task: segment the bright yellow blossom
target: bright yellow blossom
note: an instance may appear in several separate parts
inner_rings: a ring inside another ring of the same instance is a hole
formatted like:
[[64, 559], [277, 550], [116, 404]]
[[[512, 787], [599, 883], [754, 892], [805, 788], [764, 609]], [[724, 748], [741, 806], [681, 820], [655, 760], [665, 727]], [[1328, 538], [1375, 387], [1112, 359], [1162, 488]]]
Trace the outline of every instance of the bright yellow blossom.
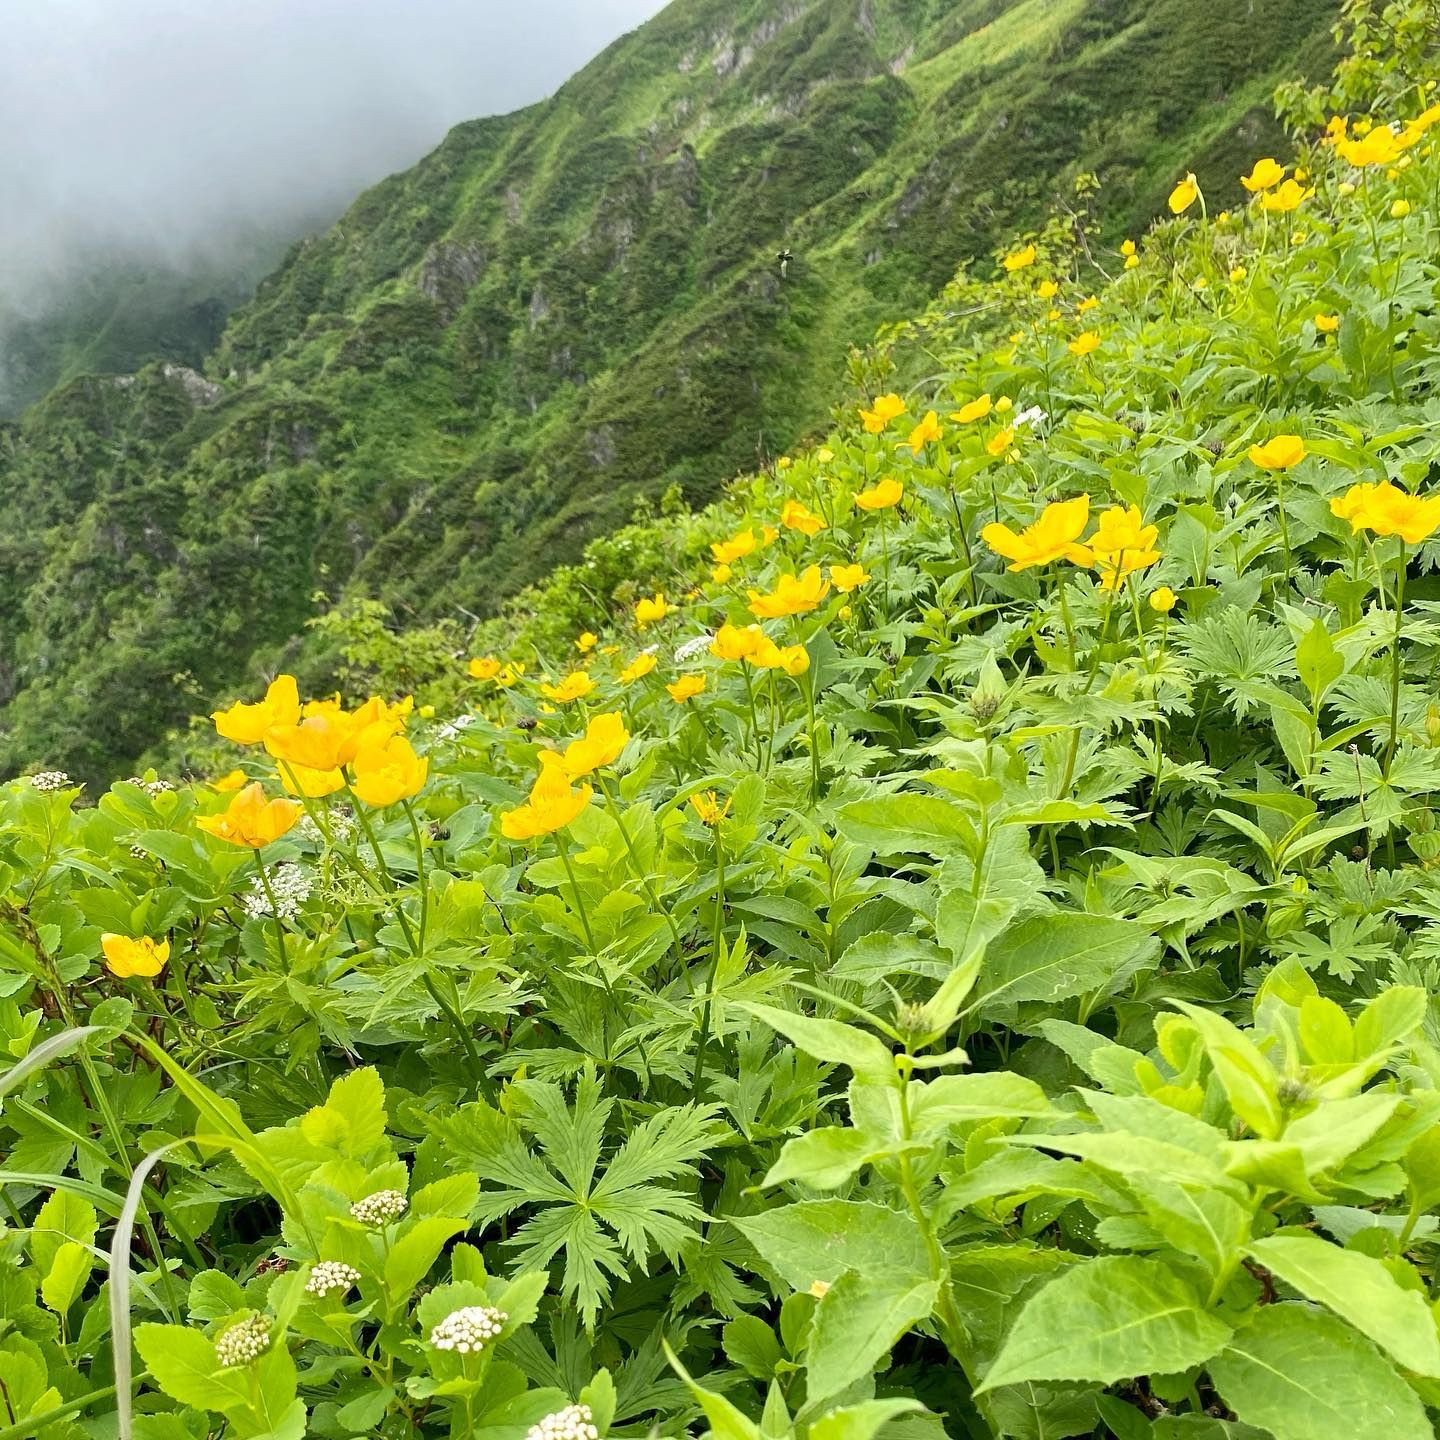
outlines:
[[808, 537], [812, 537], [828, 527], [822, 517], [816, 515], [797, 499], [787, 499], [782, 509], [780, 520], [782, 527], [799, 531]]
[[1076, 307], [1077, 313], [1084, 314], [1094, 310], [1099, 307], [1100, 303], [1096, 296], [1090, 295], [1081, 300]]
[[1392, 218], [1400, 219], [1408, 216], [1411, 211], [1410, 201], [1403, 199], [1395, 199], [1390, 208], [1390, 214]]
[[893, 477], [885, 477], [872, 487], [855, 493], [854, 502], [858, 508], [868, 511], [883, 510], [897, 505], [903, 497], [903, 485]]
[[930, 409], [919, 424], [913, 428], [908, 438], [907, 442], [913, 454], [918, 454], [926, 444], [941, 439], [943, 431], [935, 411]]
[[752, 656], [763, 633], [758, 626], [753, 624], [746, 627], [738, 627], [727, 622], [721, 625], [714, 636], [710, 648], [712, 654], [725, 661], [746, 661]]
[[556, 684], [546, 683], [541, 686], [542, 694], [547, 698], [560, 704], [570, 703], [589, 695], [596, 687], [594, 680], [584, 671], [574, 671]]
[[308, 798], [319, 798], [335, 793], [345, 786], [344, 772], [340, 768], [314, 769], [283, 760], [277, 763], [277, 771], [283, 787], [288, 794]]
[[634, 613], [638, 628], [642, 629], [665, 618], [671, 608], [668, 604], [663, 593], [657, 591], [653, 597], [642, 597], [636, 604]]
[[496, 685], [502, 688], [510, 688], [524, 675], [526, 667], [523, 663], [513, 662], [504, 666], [494, 677]]
[[792, 677], [797, 677], [809, 668], [809, 656], [804, 646], [797, 644], [781, 647], [762, 632], [754, 652], [749, 658], [749, 662], [759, 668], [779, 668]]
[[598, 644], [598, 637], [594, 632], [584, 631], [575, 641], [576, 648], [583, 654], [588, 653]]
[[1127, 258], [1135, 256], [1137, 252], [1136, 242], [1132, 239], [1127, 239], [1121, 243], [1120, 254]]
[[1262, 195], [1260, 202], [1262, 209], [1271, 213], [1289, 213], [1298, 208], [1314, 191], [1304, 188], [1292, 179], [1287, 179], [1276, 189]]
[[1058, 283], [1051, 279], [1047, 279], [1037, 284], [1036, 293], [1039, 298], [1046, 299], [1053, 299], [1059, 292]]
[[1244, 280], [1248, 274], [1247, 268], [1243, 265], [1235, 265], [1229, 272], [1229, 280], [1233, 283], [1237, 284]]
[[1191, 172], [1187, 172], [1186, 176], [1174, 187], [1168, 198], [1168, 206], [1172, 214], [1179, 215], [1193, 205], [1200, 196], [1200, 190], [1195, 175]]
[[1336, 314], [1328, 314], [1318, 311], [1314, 318], [1314, 324], [1317, 331], [1324, 334], [1331, 334], [1338, 330], [1340, 323], [1340, 316]]
[[656, 668], [657, 662], [655, 655], [648, 652], [643, 652], [637, 656], [633, 662], [622, 670], [618, 678], [622, 684], [628, 685], [649, 674]]
[[673, 700], [678, 704], [686, 702], [703, 693], [706, 687], [706, 677], [701, 674], [688, 674], [680, 677], [674, 682], [667, 684], [665, 688]]
[[1032, 243], [1027, 245], [1004, 256], [1002, 263], [1006, 273], [1013, 273], [1034, 264], [1037, 258], [1036, 248]]
[[260, 742], [272, 726], [294, 724], [301, 713], [296, 679], [290, 675], [280, 675], [270, 684], [262, 701], [253, 704], [238, 702], [225, 711], [217, 711], [211, 714], [217, 731], [222, 737], [247, 746]]
[[1002, 428], [995, 433], [986, 444], [986, 450], [992, 456], [997, 457], [1008, 452], [1014, 440], [1014, 430], [1010, 428]]
[[540, 758], [541, 768], [526, 802], [513, 810], [502, 812], [500, 817], [501, 831], [505, 838], [522, 841], [553, 833], [568, 826], [589, 804], [594, 790], [588, 785], [572, 787], [560, 756], [554, 751], [542, 751]]
[[493, 656], [473, 657], [468, 662], [468, 672], [470, 677], [482, 681], [488, 681], [493, 680], [499, 675], [502, 668], [502, 662]]
[[1100, 514], [1096, 532], [1084, 546], [1090, 553], [1090, 562], [1100, 573], [1102, 590], [1115, 590], [1129, 574], [1156, 563], [1161, 556], [1154, 547], [1158, 536], [1158, 527], [1144, 524], [1141, 511], [1134, 505], [1127, 507], [1111, 506]]
[[1403, 136], [1388, 126], [1381, 125], [1362, 131], [1360, 121], [1354, 127], [1357, 138], [1350, 139], [1340, 135], [1334, 139], [1335, 149], [1348, 164], [1357, 168], [1392, 165], [1403, 152], [1407, 143]]
[[243, 770], [236, 768], [219, 778], [210, 782], [210, 788], [221, 793], [232, 793], [243, 787], [247, 782], [247, 776]]
[[831, 582], [837, 591], [849, 594], [869, 581], [871, 577], [858, 562], [845, 565], [831, 565], [829, 573]]
[[1077, 543], [1089, 520], [1089, 496], [1083, 495], [1074, 499], [1049, 503], [1034, 523], [1017, 534], [1007, 526], [998, 522], [985, 525], [980, 538], [991, 550], [1011, 562], [1007, 568], [1014, 572], [1064, 559], [1081, 564], [1089, 564], [1089, 552]]
[[757, 542], [753, 529], [747, 527], [724, 541], [711, 542], [710, 548], [714, 559], [719, 565], [728, 566], [749, 555], [755, 550]]
[[297, 801], [278, 798], [267, 801], [263, 786], [255, 781], [234, 795], [227, 809], [222, 814], [196, 817], [197, 827], [217, 838], [233, 844], [257, 850], [286, 834], [298, 821], [304, 809]]
[[1078, 357], [1088, 356], [1101, 345], [1101, 339], [1099, 333], [1093, 330], [1086, 330], [1075, 337], [1067, 346], [1070, 353]]
[[589, 721], [585, 736], [569, 743], [560, 759], [565, 773], [570, 780], [582, 778], [600, 768], [613, 764], [619, 757], [630, 740], [630, 734], [624, 723], [623, 717], [619, 711], [597, 715]]
[[992, 410], [992, 402], [989, 393], [985, 393], [962, 405], [958, 411], [951, 413], [950, 419], [958, 423], [967, 424], [986, 417]]
[[864, 429], [867, 433], [876, 434], [883, 432], [893, 420], [906, 412], [905, 402], [898, 395], [892, 393], [878, 396], [872, 409], [867, 410], [862, 407], [860, 413]]
[[169, 940], [156, 940], [148, 936], [132, 937], [107, 932], [101, 935], [101, 945], [107, 969], [120, 978], [157, 976], [163, 969], [171, 952]]
[[357, 751], [353, 764], [354, 778], [351, 789], [362, 802], [376, 808], [384, 808], [414, 796], [424, 787], [428, 774], [428, 760], [417, 756], [404, 735], [396, 734], [386, 737], [372, 732]]
[[1303, 439], [1296, 435], [1280, 434], [1261, 444], [1252, 445], [1248, 451], [1248, 459], [1259, 468], [1267, 470], [1279, 470], [1291, 468], [1305, 458], [1306, 450]]
[[1255, 162], [1250, 174], [1241, 177], [1241, 184], [1251, 193], [1262, 192], [1271, 189], [1285, 178], [1286, 168], [1269, 156]]
[[711, 828], [715, 827], [728, 815], [732, 801], [728, 798], [721, 804], [714, 790], [691, 795], [689, 802], [702, 824]]
[[717, 584], [726, 584], [732, 576], [732, 567], [728, 564], [720, 564], [713, 567], [711, 573], [712, 581]]
[[1157, 613], [1166, 614], [1173, 610], [1177, 602], [1176, 594], [1170, 587], [1162, 585], [1156, 588], [1151, 594], [1148, 601], [1150, 608]]
[[778, 618], [814, 611], [829, 593], [830, 585], [823, 578], [818, 565], [811, 565], [801, 575], [783, 574], [778, 578], [774, 592], [763, 594], [753, 590], [748, 591], [751, 612], [759, 619]]
[[1388, 479], [1379, 483], [1354, 485], [1342, 496], [1331, 499], [1331, 510], [1337, 517], [1348, 520], [1355, 534], [1364, 529], [1380, 537], [1398, 536], [1407, 544], [1419, 544], [1440, 529], [1440, 495], [1425, 499], [1411, 495], [1395, 486]]

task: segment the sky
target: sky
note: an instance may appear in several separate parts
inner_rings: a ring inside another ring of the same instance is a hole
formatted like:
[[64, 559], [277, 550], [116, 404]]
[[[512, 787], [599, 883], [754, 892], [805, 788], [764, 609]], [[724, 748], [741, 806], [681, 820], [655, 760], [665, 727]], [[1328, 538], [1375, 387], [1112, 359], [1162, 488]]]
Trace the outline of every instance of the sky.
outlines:
[[0, 0], [0, 304], [32, 314], [98, 255], [181, 268], [212, 262], [248, 231], [299, 233], [335, 216], [360, 189], [421, 157], [459, 120], [511, 110], [547, 95], [607, 43], [661, 9], [665, 0]]

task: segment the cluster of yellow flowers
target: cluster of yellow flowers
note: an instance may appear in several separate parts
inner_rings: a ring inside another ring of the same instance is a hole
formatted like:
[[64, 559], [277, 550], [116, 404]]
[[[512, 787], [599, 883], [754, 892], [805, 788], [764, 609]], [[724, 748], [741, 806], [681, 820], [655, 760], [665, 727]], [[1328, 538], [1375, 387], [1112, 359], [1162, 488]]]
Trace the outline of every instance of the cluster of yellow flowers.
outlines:
[[1440, 496], [1424, 499], [1409, 494], [1387, 480], [1376, 483], [1362, 483], [1351, 486], [1343, 495], [1330, 500], [1330, 509], [1335, 516], [1349, 522], [1354, 535], [1365, 529], [1379, 537], [1398, 537], [1407, 544], [1420, 544], [1440, 529]]
[[1145, 524], [1138, 506], [1112, 506], [1100, 513], [1095, 532], [1087, 541], [1080, 541], [1090, 519], [1090, 497], [1086, 495], [1048, 504], [1034, 523], [1018, 533], [998, 521], [984, 527], [980, 538], [993, 551], [1009, 561], [1008, 569], [1013, 572], [1061, 561], [1098, 571], [1103, 590], [1116, 590], [1127, 576], [1156, 563], [1161, 558], [1156, 546], [1158, 527]]
[[511, 840], [524, 841], [563, 830], [590, 804], [594, 788], [587, 784], [577, 786], [573, 783], [616, 761], [631, 738], [619, 711], [595, 716], [589, 723], [585, 736], [570, 743], [563, 752], [545, 748], [539, 755], [540, 769], [525, 803], [500, 815], [502, 835]]

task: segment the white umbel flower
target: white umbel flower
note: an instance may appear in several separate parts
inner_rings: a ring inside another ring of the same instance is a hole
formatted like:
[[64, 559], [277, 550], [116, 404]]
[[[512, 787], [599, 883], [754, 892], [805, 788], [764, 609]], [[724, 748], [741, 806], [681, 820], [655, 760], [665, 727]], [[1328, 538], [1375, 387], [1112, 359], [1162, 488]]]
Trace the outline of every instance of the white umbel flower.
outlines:
[[431, 1329], [430, 1344], [440, 1350], [457, 1352], [463, 1355], [481, 1352], [489, 1342], [499, 1335], [508, 1317], [506, 1313], [492, 1307], [480, 1306], [468, 1306], [455, 1311]]
[[387, 1189], [375, 1192], [352, 1204], [350, 1211], [353, 1218], [367, 1225], [380, 1226], [400, 1217], [408, 1207], [408, 1201], [402, 1192], [394, 1189]]
[[713, 635], [707, 631], [679, 645], [674, 653], [675, 663], [684, 664], [698, 655], [707, 652], [713, 640]]
[[269, 1348], [271, 1321], [269, 1316], [257, 1314], [228, 1327], [215, 1341], [216, 1358], [222, 1368], [233, 1368], [251, 1363]]
[[592, 1422], [592, 1410], [587, 1404], [570, 1404], [560, 1410], [546, 1415], [528, 1430], [526, 1440], [598, 1440], [598, 1429]]
[[71, 787], [73, 783], [66, 772], [55, 770], [38, 772], [30, 777], [31, 786], [37, 791], [46, 792], [52, 792]]
[[[269, 878], [274, 897], [273, 917], [283, 920], [293, 919], [312, 892], [312, 880], [308, 871], [295, 863], [284, 862], [275, 867]], [[241, 906], [251, 919], [266, 919], [272, 917], [272, 909], [263, 885], [258, 876], [251, 878], [249, 888], [241, 898]]]
[[362, 1275], [359, 1271], [345, 1262], [331, 1261], [320, 1261], [314, 1265], [304, 1288], [309, 1294], [324, 1297], [332, 1293], [345, 1293], [359, 1283]]

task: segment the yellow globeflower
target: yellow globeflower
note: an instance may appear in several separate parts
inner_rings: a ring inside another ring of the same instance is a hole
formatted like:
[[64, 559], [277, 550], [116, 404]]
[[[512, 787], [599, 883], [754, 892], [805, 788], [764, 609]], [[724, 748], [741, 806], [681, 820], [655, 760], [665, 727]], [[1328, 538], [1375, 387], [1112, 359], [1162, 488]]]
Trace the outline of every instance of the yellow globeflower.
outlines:
[[1090, 312], [1099, 307], [1100, 303], [1096, 296], [1090, 295], [1081, 300], [1076, 307], [1078, 313], [1082, 314]]
[[1340, 323], [1340, 316], [1336, 314], [1327, 314], [1319, 311], [1314, 317], [1314, 324], [1317, 331], [1326, 334], [1331, 334], [1338, 330]]
[[362, 802], [376, 808], [384, 808], [414, 796], [424, 787], [428, 774], [428, 760], [417, 756], [405, 736], [397, 734], [388, 737], [373, 735], [360, 746], [353, 763], [353, 791]]
[[1261, 444], [1252, 445], [1247, 452], [1251, 462], [1261, 469], [1270, 470], [1281, 470], [1290, 468], [1299, 463], [1305, 458], [1306, 450], [1302, 437], [1282, 433]]
[[301, 713], [296, 679], [290, 675], [280, 675], [270, 684], [262, 701], [254, 703], [237, 702], [227, 710], [214, 712], [212, 716], [217, 732], [224, 738], [246, 745], [259, 743], [273, 725], [293, 725]]
[[646, 676], [656, 668], [657, 662], [655, 655], [648, 652], [641, 652], [631, 664], [623, 669], [618, 677], [621, 683], [627, 685]]
[[1241, 177], [1241, 184], [1251, 193], [1262, 192], [1271, 189], [1285, 178], [1286, 168], [1269, 156], [1255, 162], [1250, 174]]
[[1333, 514], [1350, 522], [1353, 534], [1365, 529], [1380, 537], [1397, 536], [1408, 544], [1418, 544], [1429, 538], [1440, 526], [1440, 496], [1424, 499], [1409, 494], [1387, 480], [1373, 484], [1357, 484], [1329, 502]]
[[1126, 258], [1130, 258], [1136, 256], [1137, 252], [1136, 242], [1132, 239], [1127, 239], [1121, 243], [1120, 254]]
[[1124, 268], [1128, 270], [1139, 267], [1140, 261], [1140, 257], [1134, 253], [1126, 257], [1124, 264]]
[[196, 817], [197, 828], [229, 843], [258, 850], [287, 833], [298, 821], [304, 808], [296, 801], [278, 798], [267, 801], [262, 784], [255, 782], [236, 793], [225, 811], [217, 815]]
[[277, 763], [277, 773], [287, 794], [309, 798], [320, 798], [336, 792], [345, 786], [344, 772], [340, 768], [314, 769], [282, 760]]
[[997, 457], [1006, 453], [1010, 448], [1014, 440], [1014, 429], [1006, 427], [999, 430], [987, 441], [985, 448], [990, 455]]
[[523, 663], [513, 662], [501, 668], [494, 677], [495, 684], [502, 688], [509, 688], [516, 684], [525, 673], [526, 668]]
[[585, 736], [568, 744], [560, 760], [566, 774], [572, 780], [582, 778], [598, 769], [612, 764], [619, 758], [630, 738], [621, 713], [617, 711], [597, 715], [589, 721]]
[[236, 768], [219, 778], [210, 782], [210, 788], [221, 793], [232, 793], [243, 787], [248, 782], [248, 777], [242, 769]]
[[690, 674], [679, 677], [675, 682], [666, 684], [666, 690], [677, 704], [686, 702], [703, 693], [706, 687], [705, 675], [700, 674]]
[[1036, 248], [1032, 243], [1005, 255], [1002, 261], [1003, 267], [1007, 273], [1013, 273], [1034, 264], [1037, 258]]
[[940, 440], [943, 432], [935, 410], [929, 410], [923, 419], [910, 433], [907, 442], [913, 454], [918, 454], [926, 444]]
[[780, 518], [782, 527], [799, 531], [808, 537], [812, 537], [827, 527], [823, 518], [813, 513], [803, 503], [789, 498], [784, 504]]
[[831, 565], [829, 573], [831, 582], [837, 591], [849, 594], [872, 579], [860, 563], [844, 565]]
[[170, 953], [169, 940], [156, 940], [146, 936], [132, 937], [106, 932], [100, 937], [106, 968], [119, 978], [152, 977], [162, 972]]
[[757, 625], [738, 627], [727, 622], [721, 625], [713, 638], [710, 648], [712, 654], [725, 661], [746, 661], [755, 653], [756, 647], [763, 634]]
[[589, 804], [593, 794], [591, 786], [572, 787], [560, 756], [554, 751], [543, 751], [540, 756], [541, 768], [526, 803], [500, 815], [502, 835], [511, 840], [527, 840], [553, 833], [568, 826]]
[[753, 530], [747, 527], [725, 541], [712, 542], [710, 548], [714, 559], [718, 565], [728, 566], [752, 553], [756, 548], [757, 540]]
[[598, 643], [598, 637], [594, 632], [584, 631], [575, 641], [576, 648], [583, 654], [589, 653]]
[[1042, 299], [1053, 299], [1059, 292], [1059, 284], [1052, 279], [1046, 279], [1038, 284], [1036, 288], [1036, 295]]
[[1049, 503], [1034, 523], [1017, 534], [1007, 526], [998, 522], [985, 525], [980, 538], [991, 550], [1011, 562], [1007, 568], [1014, 572], [1064, 559], [1075, 563], [1089, 565], [1089, 551], [1077, 543], [1089, 520], [1089, 496], [1083, 495], [1072, 500]]
[[985, 417], [991, 413], [992, 403], [989, 393], [985, 393], [961, 406], [959, 410], [951, 414], [949, 418], [958, 423], [967, 424]]
[[1248, 274], [1247, 268], [1243, 265], [1237, 265], [1232, 267], [1229, 273], [1229, 280], [1233, 283], [1238, 283], [1244, 280]]
[[883, 432], [893, 420], [906, 412], [905, 402], [898, 395], [891, 393], [877, 397], [872, 408], [868, 410], [862, 407], [859, 413], [866, 433], [877, 434]]
[[470, 658], [468, 665], [468, 672], [471, 678], [483, 681], [495, 680], [502, 670], [502, 662], [493, 656]]
[[1087, 543], [1093, 565], [1100, 572], [1102, 590], [1115, 590], [1129, 574], [1156, 563], [1161, 556], [1154, 547], [1158, 536], [1158, 527], [1144, 524], [1142, 513], [1137, 506], [1128, 507], [1112, 506], [1101, 513], [1096, 532]]
[[1290, 213], [1314, 192], [1304, 188], [1293, 179], [1288, 179], [1276, 189], [1261, 196], [1260, 205], [1265, 211], [1273, 213]]
[[732, 803], [729, 797], [721, 804], [714, 790], [692, 795], [688, 801], [703, 825], [712, 828], [720, 823], [729, 812]]
[[642, 629], [665, 618], [672, 608], [668, 604], [663, 593], [657, 591], [653, 597], [642, 597], [636, 604], [634, 613], [638, 628]]
[[1168, 207], [1173, 214], [1180, 215], [1200, 198], [1200, 190], [1195, 175], [1191, 172], [1187, 172], [1186, 176], [1175, 186], [1168, 198]]
[[751, 612], [759, 619], [778, 618], [814, 611], [829, 593], [830, 585], [824, 580], [818, 565], [811, 565], [799, 576], [783, 573], [777, 580], [775, 590], [767, 595], [752, 590], [748, 591]]
[[1399, 219], [1407, 217], [1411, 211], [1410, 201], [1403, 199], [1395, 199], [1390, 208], [1390, 215], [1394, 218]]
[[809, 656], [804, 646], [798, 644], [781, 647], [762, 633], [754, 653], [748, 658], [755, 667], [781, 669], [790, 677], [797, 677], [809, 668]]
[[561, 704], [569, 703], [587, 696], [596, 689], [595, 681], [584, 671], [576, 671], [568, 675], [557, 684], [542, 684], [541, 691], [546, 698]]
[[1087, 356], [1095, 351], [1101, 344], [1101, 338], [1098, 332], [1091, 330], [1086, 330], [1075, 337], [1067, 346], [1069, 352], [1078, 357]]
[[1345, 138], [1342, 131], [1334, 140], [1335, 149], [1348, 164], [1357, 168], [1391, 165], [1403, 152], [1409, 141], [1388, 126], [1376, 126], [1361, 133], [1361, 122], [1354, 127], [1357, 138]]
[[870, 511], [883, 510], [897, 505], [903, 497], [903, 485], [893, 477], [886, 477], [872, 487], [855, 493], [854, 502], [859, 509]]
[[1177, 600], [1175, 593], [1170, 587], [1162, 585], [1156, 588], [1151, 594], [1148, 601], [1150, 608], [1159, 614], [1168, 614], [1175, 607]]
[[724, 584], [730, 580], [733, 570], [729, 564], [718, 564], [712, 568], [711, 574], [713, 583]]

